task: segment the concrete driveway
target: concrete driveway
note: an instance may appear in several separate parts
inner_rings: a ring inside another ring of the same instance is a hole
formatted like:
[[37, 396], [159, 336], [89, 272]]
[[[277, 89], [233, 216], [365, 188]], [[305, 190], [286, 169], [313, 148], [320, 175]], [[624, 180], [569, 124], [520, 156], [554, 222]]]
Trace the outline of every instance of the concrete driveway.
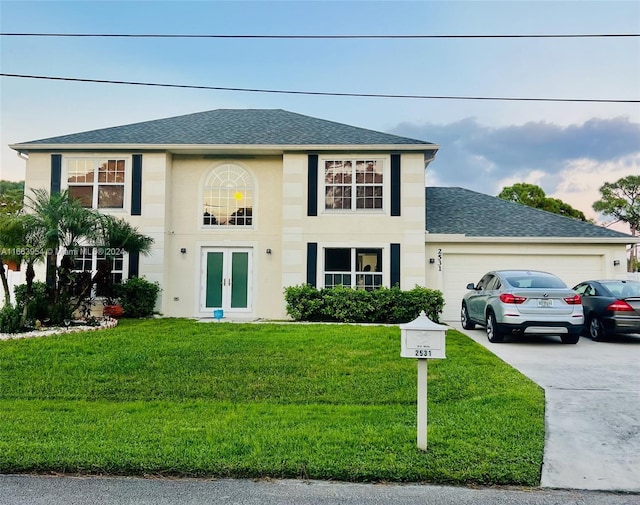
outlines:
[[531, 379], [545, 390], [546, 404], [546, 438], [541, 483], [542, 487], [640, 492], [640, 335], [621, 336], [606, 342], [595, 342], [583, 336], [576, 345], [560, 344], [560, 337], [511, 337], [505, 343], [495, 344], [488, 342], [483, 328], [464, 331], [458, 321], [447, 321], [448, 325], [466, 334]]

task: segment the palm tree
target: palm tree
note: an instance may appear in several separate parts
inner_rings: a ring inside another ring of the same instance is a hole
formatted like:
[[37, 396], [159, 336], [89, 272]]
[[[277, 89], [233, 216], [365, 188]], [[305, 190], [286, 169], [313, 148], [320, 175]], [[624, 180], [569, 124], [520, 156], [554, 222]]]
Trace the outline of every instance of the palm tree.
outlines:
[[[69, 302], [72, 281], [73, 257], [71, 253], [79, 248], [83, 242], [93, 242], [99, 234], [97, 212], [83, 207], [79, 200], [70, 197], [68, 192], [64, 191], [50, 195], [43, 189], [33, 189], [33, 195], [26, 198], [25, 205], [29, 212], [28, 217], [27, 229], [36, 236], [41, 238], [41, 250], [47, 261], [47, 284], [52, 287], [51, 294], [52, 308], [57, 312], [62, 312], [53, 319], [61, 319], [68, 318], [73, 310]], [[59, 262], [60, 254], [64, 255]]]
[[104, 249], [107, 261], [102, 262], [93, 280], [101, 294], [105, 296], [110, 304], [114, 296], [112, 272], [116, 252], [147, 255], [150, 251], [154, 242], [152, 238], [141, 233], [129, 223], [122, 219], [109, 215], [99, 215], [99, 234], [96, 245]]
[[153, 239], [142, 234], [123, 219], [108, 215], [83, 207], [79, 200], [72, 198], [66, 190], [52, 195], [41, 189], [35, 189], [32, 196], [26, 197], [26, 206], [30, 213], [26, 216], [25, 229], [28, 237], [39, 242], [39, 251], [46, 252], [47, 262], [47, 282], [52, 288], [52, 307], [58, 307], [66, 318], [74, 311], [90, 296], [92, 284], [105, 281], [111, 287], [111, 272], [113, 265], [113, 255], [108, 255], [108, 261], [102, 262], [100, 270], [74, 293], [72, 289], [77, 276], [72, 272], [74, 268], [74, 258], [73, 253], [83, 246], [102, 247], [108, 252], [119, 250], [128, 253], [148, 254], [153, 243]]

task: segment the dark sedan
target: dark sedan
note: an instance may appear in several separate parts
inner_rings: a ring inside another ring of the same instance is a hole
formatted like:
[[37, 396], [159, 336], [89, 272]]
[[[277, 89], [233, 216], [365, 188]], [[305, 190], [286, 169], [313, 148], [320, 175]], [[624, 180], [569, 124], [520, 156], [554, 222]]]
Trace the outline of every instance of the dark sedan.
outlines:
[[581, 283], [572, 288], [581, 295], [585, 319], [585, 331], [594, 340], [602, 340], [615, 334], [632, 333], [640, 333], [640, 282], [624, 280], [590, 280]]

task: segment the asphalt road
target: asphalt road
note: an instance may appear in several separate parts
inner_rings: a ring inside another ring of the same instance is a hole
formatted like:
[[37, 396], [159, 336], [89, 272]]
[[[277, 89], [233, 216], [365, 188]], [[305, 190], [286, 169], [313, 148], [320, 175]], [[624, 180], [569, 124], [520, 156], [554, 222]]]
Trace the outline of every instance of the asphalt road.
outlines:
[[504, 343], [494, 344], [488, 342], [483, 328], [472, 330], [463, 330], [459, 322], [447, 322], [453, 327], [466, 334], [530, 378], [545, 390], [546, 404], [546, 437], [541, 486], [552, 488], [629, 491], [640, 492], [640, 335], [620, 336], [605, 342], [595, 342], [583, 336], [576, 345], [561, 344], [558, 336], [512, 338]]
[[0, 505], [203, 505], [207, 504], [238, 505], [468, 505], [640, 505], [640, 495], [586, 491], [485, 488], [478, 489], [424, 485], [355, 484], [296, 480], [244, 480], [224, 479], [218, 480], [75, 477], [15, 476], [0, 476]]

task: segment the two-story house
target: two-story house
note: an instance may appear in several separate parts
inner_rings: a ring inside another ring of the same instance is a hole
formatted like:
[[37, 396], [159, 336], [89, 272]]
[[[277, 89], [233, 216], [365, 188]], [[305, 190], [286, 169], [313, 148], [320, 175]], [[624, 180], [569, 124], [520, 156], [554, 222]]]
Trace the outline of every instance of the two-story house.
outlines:
[[[121, 278], [137, 275], [160, 283], [162, 290], [158, 309], [164, 316], [209, 317], [221, 307], [228, 319], [286, 319], [284, 288], [306, 283], [319, 287], [343, 285], [364, 289], [399, 285], [403, 290], [422, 285], [443, 291], [446, 303], [443, 320], [456, 319], [465, 286], [493, 268], [536, 268], [555, 272], [571, 285], [588, 277], [626, 276], [625, 245], [633, 241], [631, 236], [459, 188], [425, 188], [425, 169], [434, 158], [439, 145], [314, 118], [281, 110], [215, 110], [21, 143], [10, 146], [27, 159], [25, 189], [68, 190], [87, 206], [122, 217], [156, 240], [150, 256], [121, 258], [115, 263]], [[93, 250], [80, 260], [84, 266], [96, 268], [99, 251]]]
[[319, 287], [339, 284], [370, 289], [396, 285], [408, 288], [425, 284], [425, 167], [435, 156], [438, 145], [278, 110], [215, 110], [16, 144], [10, 147], [28, 156], [25, 185], [27, 193], [31, 188], [46, 188], [53, 192], [66, 190], [89, 206], [127, 219], [143, 233], [156, 239], [151, 256], [123, 258], [118, 264], [123, 276], [139, 275], [162, 284], [160, 312], [166, 316], [211, 317], [214, 308], [224, 308], [226, 318], [286, 318], [283, 290], [288, 286], [309, 283]]

